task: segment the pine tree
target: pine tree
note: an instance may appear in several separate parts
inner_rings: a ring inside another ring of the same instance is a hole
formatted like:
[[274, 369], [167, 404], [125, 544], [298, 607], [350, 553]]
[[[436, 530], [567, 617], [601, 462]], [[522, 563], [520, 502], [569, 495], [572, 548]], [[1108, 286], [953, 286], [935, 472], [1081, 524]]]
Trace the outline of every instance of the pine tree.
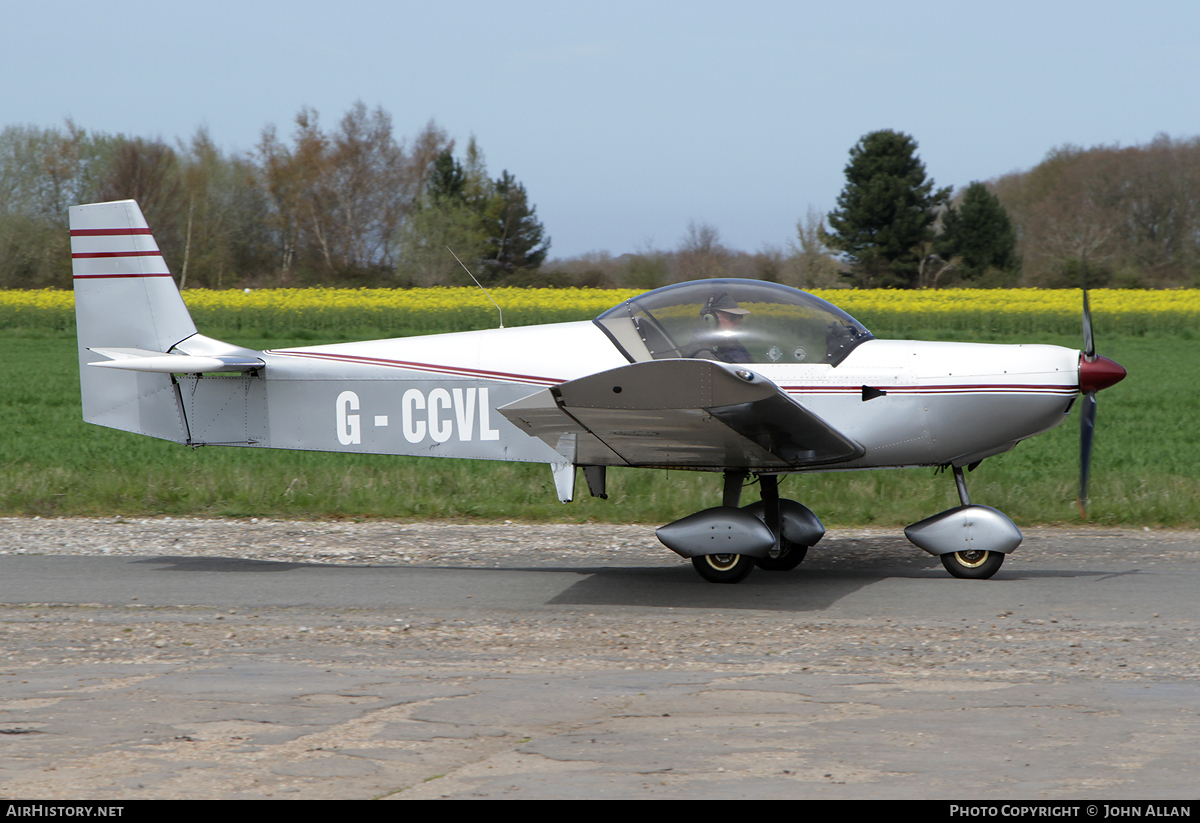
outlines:
[[430, 199], [437, 203], [448, 201], [460, 202], [465, 200], [466, 192], [467, 174], [461, 163], [454, 159], [451, 148], [447, 148], [439, 154], [433, 164], [427, 187], [427, 193]]
[[488, 179], [482, 153], [472, 137], [464, 163], [454, 159], [451, 146], [442, 151], [432, 163], [424, 198], [401, 233], [400, 279], [423, 284], [447, 284], [462, 281], [461, 268], [445, 250], [448, 245], [483, 284], [501, 283], [519, 274], [536, 271], [547, 256], [550, 244], [522, 185], [506, 171], [496, 180]]
[[494, 193], [483, 219], [488, 233], [490, 250], [483, 264], [487, 283], [498, 282], [522, 270], [537, 270], [547, 255], [550, 245], [548, 238], [543, 243], [544, 229], [536, 217], [535, 208], [529, 204], [525, 188], [506, 171], [494, 183]]
[[889, 130], [882, 130], [866, 134], [850, 152], [851, 159], [845, 170], [847, 183], [838, 199], [838, 209], [828, 215], [831, 232], [827, 235], [830, 246], [843, 252], [854, 264], [859, 285], [881, 287], [912, 287], [917, 279], [922, 253], [921, 245], [932, 240], [937, 208], [949, 200], [949, 187], [934, 191], [934, 180], [926, 180], [925, 167], [916, 154], [917, 144], [909, 135]]
[[1009, 216], [997, 197], [982, 182], [974, 182], [968, 187], [958, 208], [950, 207], [943, 217], [943, 231], [935, 243], [935, 250], [944, 259], [958, 258], [957, 265], [967, 278], [976, 278], [992, 269], [1011, 272], [1016, 266], [1016, 234]]

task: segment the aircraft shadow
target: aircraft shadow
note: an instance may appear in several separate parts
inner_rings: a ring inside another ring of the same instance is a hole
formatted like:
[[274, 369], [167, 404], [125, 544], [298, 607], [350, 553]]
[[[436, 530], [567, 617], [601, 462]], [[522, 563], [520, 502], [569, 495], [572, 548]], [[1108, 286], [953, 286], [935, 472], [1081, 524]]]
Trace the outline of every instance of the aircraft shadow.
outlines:
[[331, 569], [348, 567], [329, 564], [305, 563], [285, 561], [271, 561], [213, 556], [161, 556], [149, 558], [143, 558], [130, 561], [135, 564], [146, 564], [163, 566], [157, 571], [258, 573], [263, 572], [274, 573], [285, 572], [303, 568], [322, 568]]
[[[886, 557], [857, 557], [845, 552], [815, 557], [789, 572], [770, 572], [758, 569], [737, 585], [715, 585], [701, 580], [688, 563], [670, 567], [592, 566], [553, 565], [484, 567], [455, 565], [385, 565], [357, 566], [205, 556], [140, 558], [129, 562], [159, 566], [157, 572], [257, 574], [310, 570], [340, 578], [372, 575], [377, 581], [432, 574], [464, 592], [492, 588], [501, 582], [480, 582], [497, 575], [571, 575], [574, 581], [541, 603], [545, 605], [574, 606], [760, 610], [794, 612], [824, 611], [847, 597], [886, 580], [906, 580], [919, 585], [932, 580], [940, 586], [953, 587], [955, 598], [965, 594], [965, 588], [979, 586], [980, 582], [951, 580], [936, 558], [920, 553]], [[1112, 571], [1004, 569], [985, 586], [1026, 581], [1083, 577], [1100, 578], [1114, 576]], [[460, 585], [447, 582], [442, 574], [468, 573]]]
[[596, 569], [549, 601], [549, 605], [595, 606], [626, 606], [787, 611], [820, 611], [872, 584], [888, 578], [889, 574], [853, 572], [769, 572], [757, 570], [737, 585], [717, 585], [700, 580], [690, 566], [665, 569]]

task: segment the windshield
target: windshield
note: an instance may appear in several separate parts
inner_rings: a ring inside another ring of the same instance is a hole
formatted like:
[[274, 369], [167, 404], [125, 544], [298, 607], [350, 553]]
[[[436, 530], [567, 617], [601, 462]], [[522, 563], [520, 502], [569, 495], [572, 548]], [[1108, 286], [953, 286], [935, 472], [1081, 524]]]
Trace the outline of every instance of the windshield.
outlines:
[[793, 288], [769, 282], [737, 279], [713, 279], [672, 285], [632, 298], [599, 316], [595, 321], [631, 361], [671, 358], [702, 358], [734, 363], [809, 363], [837, 365], [860, 343], [874, 336], [846, 313], [826, 301]]

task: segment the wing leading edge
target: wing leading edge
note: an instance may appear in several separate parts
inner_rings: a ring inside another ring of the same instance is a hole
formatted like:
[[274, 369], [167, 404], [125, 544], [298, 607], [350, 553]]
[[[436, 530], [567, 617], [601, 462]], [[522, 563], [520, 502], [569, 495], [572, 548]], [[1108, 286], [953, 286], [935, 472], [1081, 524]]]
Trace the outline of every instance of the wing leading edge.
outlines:
[[497, 409], [524, 432], [544, 440], [576, 465], [621, 465], [665, 468], [783, 470], [848, 461], [863, 455], [863, 447], [787, 396], [774, 383], [742, 367], [707, 360], [669, 359], [635, 363], [550, 387]]

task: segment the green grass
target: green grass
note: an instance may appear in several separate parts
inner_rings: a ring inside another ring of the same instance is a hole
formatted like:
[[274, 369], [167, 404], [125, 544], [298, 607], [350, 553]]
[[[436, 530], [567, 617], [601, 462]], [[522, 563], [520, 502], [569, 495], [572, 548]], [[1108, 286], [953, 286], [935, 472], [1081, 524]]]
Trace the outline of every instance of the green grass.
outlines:
[[[74, 338], [51, 332], [19, 334], [10, 331], [0, 336], [10, 357], [0, 400], [0, 515], [197, 515], [212, 516], [460, 518], [664, 523], [719, 502], [721, 479], [717, 474], [610, 469], [608, 502], [589, 498], [580, 476], [576, 503], [558, 504], [546, 466], [475, 461], [226, 448], [193, 449], [81, 422]], [[1200, 526], [1200, 447], [1194, 434], [1200, 399], [1200, 342], [1175, 336], [1103, 338], [1101, 350], [1128, 368], [1129, 378], [1101, 394], [1091, 487], [1090, 522], [1095, 525]], [[986, 462], [968, 477], [972, 500], [1004, 510], [1020, 525], [1077, 523], [1078, 422], [1075, 414], [1063, 425]], [[901, 526], [957, 504], [952, 477], [927, 469], [796, 475], [783, 481], [783, 493], [810, 506], [828, 526]], [[226, 339], [257, 349], [285, 345], [297, 340], [233, 338]], [[1078, 347], [1076, 338], [1042, 335], [1019, 340]], [[985, 339], [1018, 343], [1017, 338], [993, 335]], [[938, 332], [912, 333], [913, 337], [938, 337]]]

